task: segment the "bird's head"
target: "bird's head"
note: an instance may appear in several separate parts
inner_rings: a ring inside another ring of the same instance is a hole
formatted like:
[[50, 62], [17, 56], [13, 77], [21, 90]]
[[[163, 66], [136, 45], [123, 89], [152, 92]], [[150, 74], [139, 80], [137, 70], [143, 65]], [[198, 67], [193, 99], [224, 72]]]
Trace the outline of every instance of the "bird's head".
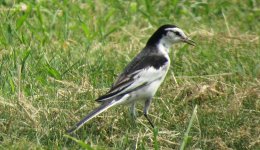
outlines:
[[173, 44], [182, 42], [195, 46], [195, 42], [188, 38], [182, 30], [183, 29], [181, 29], [174, 25], [163, 25], [151, 36], [147, 43], [147, 46], [152, 45], [164, 44], [162, 45], [168, 48]]

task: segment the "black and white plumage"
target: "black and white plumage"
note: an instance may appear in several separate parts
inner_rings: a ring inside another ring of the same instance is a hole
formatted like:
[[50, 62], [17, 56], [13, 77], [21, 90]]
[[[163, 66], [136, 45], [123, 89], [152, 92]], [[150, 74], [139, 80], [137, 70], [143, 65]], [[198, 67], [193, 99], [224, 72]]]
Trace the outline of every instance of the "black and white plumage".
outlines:
[[96, 101], [102, 103], [99, 107], [95, 109], [79, 122], [71, 129], [67, 132], [71, 133], [79, 129], [82, 125], [101, 113], [110, 108], [117, 105], [126, 103], [127, 104], [131, 104], [131, 110], [133, 115], [135, 116], [135, 105], [137, 101], [144, 101], [144, 108], [143, 113], [153, 128], [154, 126], [152, 122], [148, 116], [148, 110], [152, 99], [165, 77], [168, 71], [170, 64], [170, 59], [168, 54], [170, 46], [175, 43], [184, 42], [194, 46], [195, 43], [187, 37], [181, 29], [176, 26], [172, 25], [163, 25], [151, 36], [143, 50], [133, 59], [119, 76], [108, 92], [104, 95], [99, 97]]

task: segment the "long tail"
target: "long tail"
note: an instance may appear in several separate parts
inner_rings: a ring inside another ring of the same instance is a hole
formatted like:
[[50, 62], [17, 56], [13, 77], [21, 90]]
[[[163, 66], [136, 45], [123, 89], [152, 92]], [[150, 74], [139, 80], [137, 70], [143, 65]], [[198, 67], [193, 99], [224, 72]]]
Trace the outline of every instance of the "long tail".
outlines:
[[101, 113], [105, 111], [109, 108], [115, 105], [116, 104], [117, 104], [115, 100], [112, 101], [107, 103], [105, 103], [103, 104], [98, 107], [91, 112], [80, 121], [70, 129], [66, 132], [71, 133], [72, 133], [79, 129], [80, 128], [87, 122], [91, 120], [91, 119], [95, 117]]
[[111, 107], [124, 102], [128, 99], [129, 95], [127, 94], [119, 97], [117, 98], [119, 99], [115, 99], [111, 101], [106, 102], [102, 104], [91, 112], [80, 121], [73, 127], [66, 132], [70, 133], [75, 132], [77, 130], [87, 122], [101, 113], [105, 111]]

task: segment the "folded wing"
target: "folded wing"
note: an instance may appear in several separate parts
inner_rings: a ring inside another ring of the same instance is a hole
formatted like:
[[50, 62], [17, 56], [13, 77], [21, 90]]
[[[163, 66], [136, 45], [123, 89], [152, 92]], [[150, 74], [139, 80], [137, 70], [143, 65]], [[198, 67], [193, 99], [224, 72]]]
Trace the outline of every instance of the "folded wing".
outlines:
[[151, 56], [141, 57], [143, 58], [134, 59], [130, 64], [118, 78], [109, 91], [104, 95], [95, 100], [99, 102], [104, 102], [108, 100], [110, 100], [116, 97], [117, 96], [124, 94], [129, 93], [145, 86], [146, 86], [154, 81], [159, 79], [165, 75], [162, 71], [162, 67], [168, 60], [164, 56], [160, 55], [149, 55]]

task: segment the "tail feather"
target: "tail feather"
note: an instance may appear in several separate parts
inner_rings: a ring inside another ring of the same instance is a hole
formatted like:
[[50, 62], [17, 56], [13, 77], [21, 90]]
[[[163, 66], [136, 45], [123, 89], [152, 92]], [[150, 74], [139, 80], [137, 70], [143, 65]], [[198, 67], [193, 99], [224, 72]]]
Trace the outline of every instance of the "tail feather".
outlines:
[[91, 119], [95, 117], [109, 108], [115, 105], [117, 101], [115, 100], [111, 101], [106, 103], [104, 103], [95, 109], [86, 116], [73, 127], [66, 132], [70, 133], [75, 132], [77, 130], [87, 122], [91, 120]]

